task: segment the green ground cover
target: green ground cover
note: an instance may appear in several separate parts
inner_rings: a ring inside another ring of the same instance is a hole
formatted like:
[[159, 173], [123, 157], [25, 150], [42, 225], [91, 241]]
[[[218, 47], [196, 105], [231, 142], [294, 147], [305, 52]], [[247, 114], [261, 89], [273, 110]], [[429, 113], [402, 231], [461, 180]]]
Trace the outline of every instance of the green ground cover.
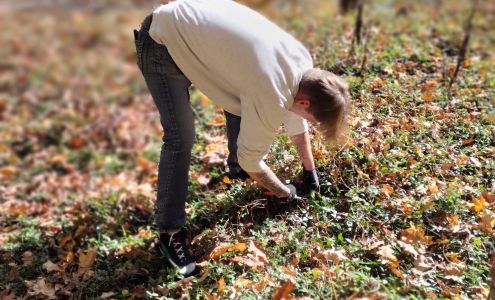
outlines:
[[[0, 272], [0, 297], [65, 298], [101, 298], [282, 299], [284, 294], [303, 299], [425, 299], [484, 299], [488, 294], [490, 282], [490, 253], [494, 251], [495, 201], [495, 37], [495, 4], [481, 2], [474, 23], [468, 57], [448, 98], [447, 88], [464, 34], [463, 27], [470, 10], [470, 1], [395, 2], [377, 1], [364, 7], [365, 45], [351, 46], [355, 14], [339, 15], [336, 6], [323, 1], [310, 8], [302, 6], [282, 11], [266, 11], [310, 49], [317, 65], [343, 75], [351, 86], [352, 101], [349, 140], [335, 149], [325, 147], [317, 132], [311, 128], [322, 190], [300, 203], [282, 204], [269, 199], [250, 181], [243, 182], [226, 180], [223, 162], [227, 153], [221, 110], [193, 88], [191, 102], [197, 114], [197, 141], [194, 149], [187, 209], [193, 237], [193, 249], [203, 267], [203, 276], [195, 280], [183, 280], [173, 271], [165, 268], [158, 254], [152, 222], [156, 170], [161, 140], [158, 116], [135, 63], [132, 32], [145, 14], [144, 10], [116, 9], [97, 12], [23, 13], [1, 15], [0, 22], [6, 30], [0, 32]], [[279, 177], [298, 184], [301, 165], [286, 135], [278, 135], [267, 160]]]

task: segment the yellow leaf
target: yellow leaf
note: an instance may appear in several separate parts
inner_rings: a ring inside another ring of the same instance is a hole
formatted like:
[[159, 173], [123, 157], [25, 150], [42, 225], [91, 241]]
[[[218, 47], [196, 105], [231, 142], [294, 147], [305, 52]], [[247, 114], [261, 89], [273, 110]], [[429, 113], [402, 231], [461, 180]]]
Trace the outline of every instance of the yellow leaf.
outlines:
[[455, 263], [459, 263], [460, 262], [459, 258], [459, 254], [457, 253], [448, 253], [444, 255], [451, 261]]
[[218, 246], [213, 249], [209, 256], [210, 258], [215, 260], [220, 258], [224, 253], [233, 251], [244, 252], [247, 248], [246, 244], [244, 243], [238, 243], [234, 245], [226, 244], [222, 244]]
[[230, 178], [226, 176], [224, 176], [223, 179], [223, 183], [226, 184], [231, 184], [232, 182]]
[[203, 94], [201, 94], [200, 97], [200, 101], [201, 105], [205, 106], [211, 103], [211, 101], [208, 97]]
[[470, 208], [473, 212], [478, 213], [484, 210], [486, 206], [486, 204], [485, 200], [483, 196], [479, 196], [481, 197], [479, 198], [474, 197], [471, 199], [472, 203]]
[[218, 281], [218, 285], [217, 290], [219, 294], [223, 293], [226, 284], [225, 281], [223, 277], [221, 277]]
[[437, 185], [436, 182], [431, 183], [428, 187], [428, 191], [430, 195], [435, 195], [439, 190]]

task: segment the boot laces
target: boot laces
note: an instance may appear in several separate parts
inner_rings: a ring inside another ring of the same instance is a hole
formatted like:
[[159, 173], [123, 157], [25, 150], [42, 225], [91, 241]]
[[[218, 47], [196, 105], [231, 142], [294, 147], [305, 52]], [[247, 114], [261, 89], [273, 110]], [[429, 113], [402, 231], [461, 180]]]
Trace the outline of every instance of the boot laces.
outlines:
[[174, 239], [176, 233], [173, 233], [170, 237], [170, 241], [169, 245], [172, 244], [172, 246], [176, 253], [179, 259], [183, 261], [186, 257], [185, 256], [185, 252], [183, 246], [183, 245], [180, 240]]

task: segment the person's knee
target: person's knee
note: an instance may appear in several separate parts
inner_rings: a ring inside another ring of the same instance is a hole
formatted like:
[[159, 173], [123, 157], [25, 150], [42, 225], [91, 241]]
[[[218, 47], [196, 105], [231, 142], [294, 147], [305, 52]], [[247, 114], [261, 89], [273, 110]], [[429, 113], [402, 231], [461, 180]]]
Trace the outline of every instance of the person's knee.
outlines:
[[171, 151], [182, 152], [190, 152], [194, 144], [195, 138], [195, 132], [194, 127], [184, 127], [177, 130], [168, 132], [168, 134], [165, 130], [163, 138], [164, 146]]

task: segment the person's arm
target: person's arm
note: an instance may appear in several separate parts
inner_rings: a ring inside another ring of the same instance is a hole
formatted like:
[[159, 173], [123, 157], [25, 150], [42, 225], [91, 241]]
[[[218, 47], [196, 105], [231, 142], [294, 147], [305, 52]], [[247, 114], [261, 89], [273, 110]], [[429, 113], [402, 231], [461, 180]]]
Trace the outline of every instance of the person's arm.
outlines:
[[296, 148], [303, 164], [302, 181], [303, 181], [302, 190], [301, 190], [303, 194], [307, 194], [313, 191], [320, 191], [320, 186], [317, 171], [315, 165], [310, 142], [309, 134], [307, 131], [300, 134], [290, 136], [291, 141], [292, 141]]
[[309, 171], [315, 169], [315, 165], [310, 142], [309, 134], [307, 131], [300, 134], [289, 136], [292, 142], [296, 148], [300, 158], [303, 164], [304, 169]]
[[279, 179], [267, 165], [264, 165], [261, 172], [248, 172], [251, 178], [253, 179], [266, 189], [274, 193], [275, 196], [279, 198], [285, 198], [290, 196], [290, 189], [286, 185], [282, 183]]

